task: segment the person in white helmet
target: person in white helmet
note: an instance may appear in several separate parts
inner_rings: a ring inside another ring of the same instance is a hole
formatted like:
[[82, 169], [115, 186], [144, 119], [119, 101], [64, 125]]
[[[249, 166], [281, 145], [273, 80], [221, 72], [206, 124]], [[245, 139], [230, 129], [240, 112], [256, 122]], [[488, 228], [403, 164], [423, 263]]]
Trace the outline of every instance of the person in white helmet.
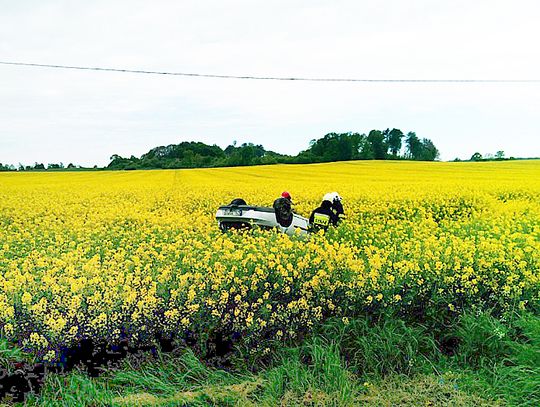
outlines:
[[344, 218], [345, 217], [344, 210], [342, 203], [342, 197], [336, 192], [332, 192], [327, 194], [326, 194], [324, 199], [331, 200], [332, 204], [332, 208], [340, 220]]
[[321, 205], [313, 211], [309, 219], [310, 226], [314, 230], [320, 230], [322, 229], [327, 230], [330, 225], [335, 226], [340, 222], [340, 216], [344, 214], [343, 207], [341, 203], [341, 197], [335, 192], [333, 193], [327, 193], [323, 198]]

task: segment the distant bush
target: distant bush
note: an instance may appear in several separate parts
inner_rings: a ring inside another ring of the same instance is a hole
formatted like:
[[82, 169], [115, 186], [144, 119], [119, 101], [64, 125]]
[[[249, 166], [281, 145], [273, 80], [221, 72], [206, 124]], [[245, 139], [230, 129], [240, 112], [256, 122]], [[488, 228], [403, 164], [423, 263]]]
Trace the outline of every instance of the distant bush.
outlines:
[[[406, 135], [399, 129], [387, 129], [383, 131], [377, 130], [370, 131], [368, 135], [356, 133], [329, 133], [320, 139], [312, 140], [308, 149], [301, 152], [295, 156], [285, 155], [266, 150], [262, 145], [256, 145], [252, 143], [245, 143], [239, 146], [231, 145], [223, 150], [218, 145], [209, 145], [199, 142], [184, 142], [174, 145], [155, 147], [139, 158], [132, 156], [128, 159], [114, 153], [107, 168], [112, 169], [193, 168], [243, 166], [275, 164], [281, 163], [300, 164], [353, 160], [384, 159], [405, 159], [423, 161], [433, 161], [439, 157], [439, 152], [431, 140], [427, 139], [419, 139], [414, 132], [410, 132]], [[405, 137], [405, 143], [401, 142]]]

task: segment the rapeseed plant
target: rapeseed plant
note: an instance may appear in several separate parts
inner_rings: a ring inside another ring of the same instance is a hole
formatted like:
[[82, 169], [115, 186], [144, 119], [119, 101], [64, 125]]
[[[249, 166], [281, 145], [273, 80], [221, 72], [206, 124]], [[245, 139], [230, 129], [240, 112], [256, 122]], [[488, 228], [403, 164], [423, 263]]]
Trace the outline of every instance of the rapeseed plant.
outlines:
[[[523, 309], [538, 306], [540, 286], [540, 161], [523, 162], [471, 163], [353, 162], [328, 164], [239, 168], [121, 172], [0, 174], [0, 333], [45, 359], [54, 359], [56, 351], [88, 337], [99, 341], [118, 341], [123, 335], [136, 342], [151, 341], [154, 334], [222, 332], [247, 338], [256, 346], [264, 346], [264, 338], [289, 339], [312, 328], [332, 315], [347, 321], [361, 314], [422, 309], [426, 313], [459, 313], [473, 306]], [[344, 198], [347, 219], [337, 228], [305, 238], [264, 231], [221, 234], [213, 217], [218, 206], [240, 196], [252, 204], [269, 206], [285, 187], [295, 196], [296, 212], [307, 217], [327, 191], [337, 190]]]

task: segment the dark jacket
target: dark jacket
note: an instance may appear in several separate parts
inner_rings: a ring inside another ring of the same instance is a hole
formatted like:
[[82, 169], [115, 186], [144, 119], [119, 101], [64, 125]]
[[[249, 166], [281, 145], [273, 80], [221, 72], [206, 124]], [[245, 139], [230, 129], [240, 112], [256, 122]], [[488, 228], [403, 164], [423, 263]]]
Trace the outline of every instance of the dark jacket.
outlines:
[[312, 213], [309, 219], [310, 226], [316, 230], [324, 229], [325, 231], [331, 225], [335, 226], [339, 222], [339, 218], [332, 208], [332, 203], [328, 201], [323, 201], [320, 207], [316, 208]]
[[332, 207], [339, 219], [340, 218], [345, 216], [343, 207], [341, 201], [337, 200], [333, 202]]
[[275, 200], [273, 204], [274, 209], [276, 217], [276, 221], [283, 227], [288, 227], [292, 224], [293, 218], [292, 201], [286, 198], [280, 197]]

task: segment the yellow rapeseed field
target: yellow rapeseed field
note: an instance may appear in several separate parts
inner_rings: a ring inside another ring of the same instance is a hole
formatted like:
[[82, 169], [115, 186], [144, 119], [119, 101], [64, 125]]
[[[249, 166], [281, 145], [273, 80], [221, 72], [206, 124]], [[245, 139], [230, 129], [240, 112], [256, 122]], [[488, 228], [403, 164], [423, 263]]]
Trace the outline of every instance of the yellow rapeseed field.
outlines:
[[[85, 338], [111, 342], [123, 337], [142, 342], [152, 339], [156, 332], [205, 334], [216, 331], [257, 340], [288, 338], [307, 331], [330, 315], [347, 319], [359, 314], [383, 312], [452, 314], [471, 307], [525, 308], [537, 305], [540, 293], [540, 161], [463, 163], [373, 162], [366, 161], [309, 165], [284, 165], [237, 168], [120, 172], [0, 173], [0, 334], [47, 360], [56, 358], [60, 349]], [[339, 228], [305, 238], [266, 231], [221, 234], [214, 218], [217, 207], [239, 197], [254, 205], [270, 206], [283, 190], [291, 192], [297, 213], [308, 217], [326, 192], [338, 191], [343, 198], [347, 219]]]

